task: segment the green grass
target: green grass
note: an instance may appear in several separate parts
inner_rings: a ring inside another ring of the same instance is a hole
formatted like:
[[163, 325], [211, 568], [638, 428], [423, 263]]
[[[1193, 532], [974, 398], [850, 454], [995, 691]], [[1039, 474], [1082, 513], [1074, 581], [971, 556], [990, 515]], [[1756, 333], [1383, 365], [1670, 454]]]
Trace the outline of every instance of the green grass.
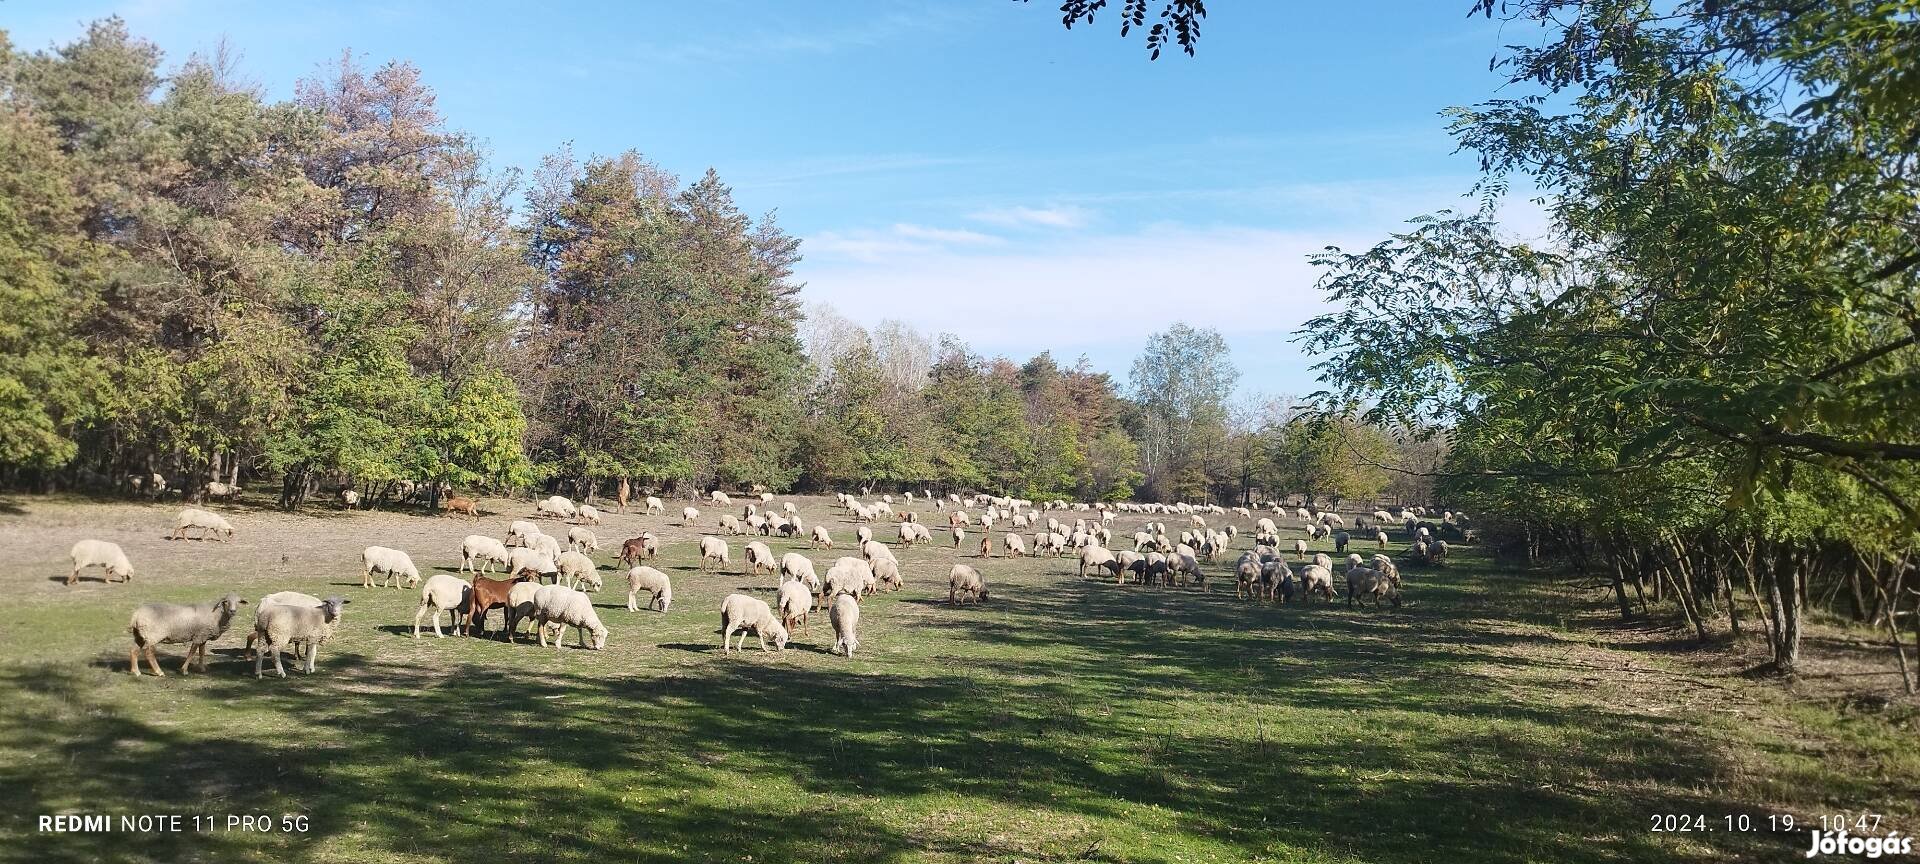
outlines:
[[[1635, 647], [1606, 625], [1604, 598], [1574, 596], [1536, 576], [1500, 572], [1466, 548], [1448, 570], [1409, 573], [1408, 605], [1394, 612], [1236, 602], [1224, 560], [1204, 593], [1079, 581], [1069, 558], [977, 561], [994, 594], [983, 606], [947, 607], [944, 581], [955, 554], [942, 546], [901, 551], [908, 588], [864, 604], [860, 657], [830, 656], [831, 631], [824, 614], [782, 654], [719, 654], [718, 600], [743, 586], [770, 596], [773, 579], [697, 572], [690, 541], [669, 542], [661, 567], [676, 579], [672, 613], [628, 613], [611, 549], [599, 556], [609, 589], [594, 598], [611, 632], [606, 652], [481, 640], [410, 638], [415, 592], [358, 588], [357, 548], [401, 534], [422, 569], [448, 564], [460, 534], [504, 532], [507, 515], [470, 523], [386, 514], [297, 517], [239, 512], [243, 544], [147, 544], [135, 584], [59, 586], [64, 548], [93, 524], [163, 524], [170, 509], [18, 500], [0, 538], [37, 543], [48, 554], [0, 569], [15, 595], [0, 611], [0, 855], [30, 861], [705, 861], [1554, 862], [1798, 860], [1806, 835], [1650, 833], [1652, 813], [1752, 814], [1874, 810], [1911, 831], [1919, 776], [1909, 712], [1861, 715], [1785, 698], [1771, 682], [1698, 674], [1684, 658]], [[343, 632], [322, 651], [318, 675], [256, 681], [237, 655], [245, 619], [215, 648], [212, 675], [174, 676], [181, 650], [163, 651], [166, 680], [126, 674], [125, 615], [138, 600], [207, 600], [231, 587], [250, 597], [288, 588], [351, 597]], [[145, 836], [35, 833], [34, 817], [54, 812], [307, 815], [310, 832]], [[678, 524], [629, 516], [600, 534], [610, 548], [632, 527]], [[806, 515], [827, 516], [823, 501], [807, 500]], [[841, 552], [814, 554], [821, 571]]]

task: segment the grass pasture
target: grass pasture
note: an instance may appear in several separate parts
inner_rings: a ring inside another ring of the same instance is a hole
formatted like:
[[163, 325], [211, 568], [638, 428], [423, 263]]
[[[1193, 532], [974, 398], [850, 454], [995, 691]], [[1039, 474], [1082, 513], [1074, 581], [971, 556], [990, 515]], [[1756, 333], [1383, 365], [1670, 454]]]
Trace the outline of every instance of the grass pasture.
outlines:
[[[610, 515], [599, 529], [608, 650], [553, 649], [460, 637], [411, 639], [417, 592], [360, 588], [359, 549], [375, 543], [406, 549], [424, 572], [457, 569], [461, 536], [503, 533], [530, 505], [492, 500], [483, 519], [367, 512], [290, 515], [243, 505], [223, 509], [240, 532], [234, 543], [164, 541], [175, 507], [18, 497], [0, 502], [0, 541], [21, 554], [0, 563], [0, 809], [0, 854], [21, 861], [1041, 862], [1799, 861], [1807, 835], [1724, 831], [1722, 816], [1795, 813], [1802, 828], [1820, 811], [1879, 812], [1903, 832], [1914, 830], [1920, 764], [1911, 705], [1862, 714], [1672, 651], [1661, 633], [1615, 625], [1602, 598], [1494, 567], [1467, 547], [1446, 570], [1409, 571], [1405, 607], [1381, 611], [1237, 602], [1225, 556], [1203, 590], [1147, 589], [1076, 578], [1072, 558], [974, 559], [977, 532], [955, 553], [944, 541], [899, 552], [908, 585], [864, 603], [859, 657], [833, 657], [825, 612], [781, 654], [722, 656], [716, 631], [720, 598], [743, 588], [771, 599], [775, 579], [739, 575], [743, 538], [731, 538], [736, 572], [703, 575], [679, 516]], [[213, 650], [211, 675], [175, 675], [182, 647], [162, 648], [165, 680], [127, 675], [127, 614], [143, 600], [206, 601], [232, 589], [251, 599], [287, 588], [353, 600], [315, 675], [256, 681], [238, 656], [252, 606]], [[227, 831], [148, 835], [37, 832], [35, 818], [50, 813], [139, 813], [305, 815], [306, 833]], [[676, 596], [671, 613], [626, 613], [617, 544], [644, 529], [658, 532]], [[133, 584], [64, 584], [67, 547], [85, 535], [121, 543], [140, 571]], [[981, 568], [994, 598], [980, 607], [946, 605], [945, 571], [957, 557]], [[802, 517], [831, 526], [841, 550], [811, 552], [821, 572], [851, 544], [853, 530], [824, 499], [801, 498]], [[1713, 832], [1651, 832], [1652, 815], [1704, 814]], [[1121, 517], [1115, 534], [1130, 534], [1143, 518]], [[719, 511], [705, 505], [698, 529], [711, 529]], [[776, 554], [808, 544], [769, 539]]]

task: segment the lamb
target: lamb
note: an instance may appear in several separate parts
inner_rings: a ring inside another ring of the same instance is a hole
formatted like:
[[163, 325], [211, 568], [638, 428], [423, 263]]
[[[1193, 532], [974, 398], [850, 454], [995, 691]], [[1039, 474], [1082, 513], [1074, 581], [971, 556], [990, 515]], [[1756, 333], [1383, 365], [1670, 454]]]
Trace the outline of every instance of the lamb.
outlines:
[[778, 573], [780, 568], [770, 548], [765, 543], [756, 540], [748, 543], [745, 548], [745, 562], [751, 575], [759, 575], [763, 570], [769, 574]]
[[[493, 564], [497, 563], [505, 567], [510, 561], [508, 549], [500, 540], [483, 535], [468, 535], [463, 541], [461, 548], [463, 564], [460, 572], [492, 572]], [[479, 570], [474, 567], [475, 561], [483, 562]]]
[[[599, 619], [587, 594], [561, 585], [547, 585], [535, 592], [533, 599], [533, 615], [540, 632], [540, 645], [545, 648], [549, 627], [555, 628], [554, 649], [560, 649], [566, 625], [575, 627], [578, 633], [580, 647], [601, 650], [605, 648], [608, 631]], [[593, 637], [590, 647], [588, 640], [589, 632]]]
[[701, 572], [708, 572], [709, 564], [716, 561], [721, 565], [730, 565], [730, 551], [725, 541], [710, 535], [702, 537], [699, 543], [699, 550], [701, 557]]
[[671, 582], [668, 576], [655, 568], [637, 564], [628, 571], [629, 592], [627, 604], [628, 611], [639, 611], [638, 594], [643, 591], [652, 594], [647, 609], [657, 608], [661, 612], [667, 612], [670, 608], [673, 596]]
[[950, 529], [953, 548], [957, 550], [965, 540], [966, 534], [964, 528], [956, 526]]
[[164, 677], [157, 661], [155, 646], [159, 644], [188, 644], [188, 652], [180, 667], [181, 674], [188, 674], [197, 655], [202, 673], [206, 671], [206, 645], [224, 635], [240, 605], [245, 605], [247, 601], [232, 593], [210, 603], [195, 605], [163, 603], [149, 603], [136, 608], [130, 617], [129, 630], [135, 646], [130, 650], [130, 670], [135, 677], [140, 675], [138, 661], [143, 650], [154, 675]]
[[1375, 534], [1375, 538], [1378, 548], [1385, 549], [1388, 545], [1388, 534], [1383, 530], [1378, 530]]
[[767, 639], [771, 636], [777, 649], [783, 651], [790, 635], [784, 625], [776, 618], [768, 604], [756, 598], [737, 593], [728, 595], [723, 601], [721, 608], [721, 634], [723, 638], [723, 653], [731, 653], [733, 649], [731, 642], [734, 632], [741, 632], [740, 647], [744, 651], [745, 630], [752, 629], [759, 639], [763, 652], [768, 652]]
[[478, 515], [477, 502], [473, 499], [462, 497], [451, 497], [442, 500], [441, 509], [445, 511], [465, 513], [476, 520]]
[[115, 576], [129, 583], [134, 574], [134, 569], [121, 547], [112, 542], [89, 539], [77, 541], [70, 551], [73, 568], [65, 584], [72, 585], [77, 582], [81, 571], [90, 567], [99, 566], [106, 572], [105, 581], [111, 582]]
[[418, 584], [421, 576], [408, 555], [403, 551], [381, 546], [368, 546], [363, 551], [363, 588], [374, 588], [373, 575], [378, 572], [383, 576], [380, 586], [391, 584], [396, 590], [402, 588], [401, 579], [406, 579], [404, 587], [411, 588]]
[[445, 638], [438, 621], [440, 612], [445, 611], [450, 614], [450, 625], [457, 624], [459, 611], [470, 603], [472, 588], [470, 584], [456, 577], [442, 573], [435, 573], [427, 579], [421, 589], [421, 598], [414, 620], [413, 638], [418, 639], [420, 634], [420, 620], [431, 610], [433, 614], [433, 624], [435, 636]]
[[568, 548], [572, 550], [599, 550], [600, 546], [596, 534], [591, 530], [584, 527], [572, 527], [568, 533]]
[[603, 582], [597, 571], [597, 566], [592, 559], [579, 551], [568, 550], [561, 553], [555, 561], [555, 568], [560, 581], [564, 580], [567, 585], [578, 589], [598, 591], [602, 588]]
[[683, 518], [683, 525], [691, 526], [695, 520], [699, 517], [700, 511], [693, 507], [689, 506], [684, 508], [682, 512]]
[[642, 560], [650, 560], [658, 555], [658, 540], [649, 532], [637, 537], [628, 539], [623, 542], [620, 555], [618, 559], [623, 565], [631, 566]]
[[988, 593], [984, 581], [975, 568], [964, 564], [954, 564], [950, 572], [950, 583], [949, 604], [953, 605], [970, 597], [975, 603], [988, 600]]
[[812, 529], [811, 538], [811, 545], [815, 548], [823, 547], [830, 550], [833, 548], [833, 542], [830, 531], [823, 525], [817, 525]]
[[591, 524], [600, 524], [601, 520], [601, 515], [596, 507], [586, 504], [582, 504], [577, 507], [576, 513], [577, 517], [582, 523]]
[[1294, 542], [1294, 552], [1296, 557], [1305, 558], [1308, 554], [1309, 549], [1307, 540], [1298, 538]]
[[857, 627], [860, 616], [860, 608], [858, 603], [849, 597], [842, 596], [837, 598], [830, 610], [830, 620], [837, 636], [833, 650], [850, 659], [858, 648]]
[[294, 645], [297, 657], [301, 645], [305, 648], [305, 674], [315, 673], [319, 648], [327, 640], [340, 621], [343, 607], [351, 601], [338, 597], [329, 597], [316, 606], [278, 604], [262, 609], [255, 623], [255, 637], [262, 641], [264, 648], [255, 654], [255, 677], [260, 679], [267, 650], [272, 650], [275, 670], [279, 677], [286, 678], [281, 656], [286, 647]]
[[664, 515], [664, 502], [658, 497], [649, 495], [645, 499], [645, 507], [648, 515]]
[[[217, 538], [222, 535], [227, 539], [232, 539], [234, 529], [224, 518], [212, 512], [195, 508], [186, 508], [177, 515], [175, 530], [168, 539], [208, 539], [210, 533]], [[186, 533], [189, 528], [200, 528], [200, 535], [195, 538], [187, 538]]]
[[778, 601], [782, 626], [795, 633], [805, 626], [806, 619], [812, 608], [814, 598], [812, 593], [803, 582], [791, 581], [781, 583], [778, 593]]
[[1375, 608], [1379, 608], [1381, 597], [1386, 597], [1395, 608], [1399, 607], [1401, 596], [1398, 587], [1381, 571], [1353, 565], [1347, 572], [1347, 605], [1352, 608], [1356, 597], [1373, 599]]

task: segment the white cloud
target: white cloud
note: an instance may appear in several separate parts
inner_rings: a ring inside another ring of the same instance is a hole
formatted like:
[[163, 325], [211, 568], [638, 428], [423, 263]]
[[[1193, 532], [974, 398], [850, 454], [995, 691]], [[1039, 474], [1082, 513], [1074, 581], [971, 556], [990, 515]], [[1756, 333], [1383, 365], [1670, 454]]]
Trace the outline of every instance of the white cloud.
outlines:
[[886, 229], [855, 229], [821, 232], [805, 239], [804, 250], [809, 256], [864, 265], [888, 266], [889, 262], [920, 259], [927, 256], [941, 254], [954, 247], [984, 247], [1003, 243], [1002, 238], [965, 229], [945, 229], [906, 223], [897, 223]]
[[1043, 208], [1033, 208], [1020, 206], [984, 210], [968, 214], [968, 218], [992, 224], [1014, 227], [1076, 228], [1086, 224], [1089, 213], [1082, 208], [1071, 206], [1058, 206]]

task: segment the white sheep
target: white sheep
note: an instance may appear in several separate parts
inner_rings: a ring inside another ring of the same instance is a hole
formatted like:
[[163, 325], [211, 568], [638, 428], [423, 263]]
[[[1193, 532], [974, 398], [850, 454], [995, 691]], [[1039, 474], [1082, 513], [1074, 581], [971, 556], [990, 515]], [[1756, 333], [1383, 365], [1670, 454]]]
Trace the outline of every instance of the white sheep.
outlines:
[[553, 495], [536, 503], [536, 516], [553, 516], [564, 519], [574, 517], [578, 511], [577, 506], [565, 496]]
[[710, 502], [717, 506], [730, 506], [731, 500], [728, 495], [718, 490], [715, 490], [710, 493], [709, 498]]
[[504, 542], [508, 547], [529, 545], [530, 538], [544, 533], [535, 523], [525, 520], [514, 520], [510, 525]]
[[281, 651], [290, 646], [296, 649], [296, 658], [301, 647], [305, 649], [305, 674], [315, 673], [319, 647], [328, 640], [341, 619], [343, 607], [351, 601], [338, 597], [328, 597], [318, 606], [279, 604], [262, 608], [256, 620], [254, 635], [263, 645], [255, 654], [255, 678], [261, 678], [266, 653], [271, 650], [276, 672], [281, 679], [286, 677]]
[[509, 549], [509, 560], [505, 570], [507, 576], [515, 576], [526, 571], [531, 571], [538, 577], [554, 576], [558, 582], [558, 564], [556, 557], [539, 550], [523, 547]]
[[843, 594], [850, 594], [857, 599], [865, 592], [867, 584], [875, 580], [871, 564], [860, 558], [848, 556], [839, 558], [828, 570], [823, 579], [822, 590], [822, 602], [830, 607], [834, 597]]
[[363, 548], [363, 587], [368, 588], [376, 587], [373, 577], [377, 572], [383, 576], [379, 584], [383, 587], [389, 584], [396, 589], [402, 588], [402, 579], [408, 589], [420, 583], [421, 576], [408, 555], [404, 551], [376, 545]]
[[562, 551], [558, 539], [550, 535], [542, 533], [529, 537], [527, 547], [540, 552], [550, 558], [557, 559]]
[[858, 647], [857, 628], [860, 616], [860, 605], [852, 598], [843, 595], [836, 598], [830, 610], [830, 620], [836, 635], [833, 651], [849, 658], [853, 656]]
[[[1026, 548], [1025, 541], [1019, 534], [1009, 531], [1002, 536], [1006, 555], [1010, 557], [1022, 557], [1026, 555]], [[1037, 538], [1043, 535], [1036, 535]]]
[[[185, 508], [177, 516], [174, 531], [168, 539], [207, 539], [211, 535], [220, 538], [231, 539], [235, 530], [223, 517], [205, 510], [194, 508]], [[189, 528], [200, 529], [199, 537], [189, 538], [185, 534]]]
[[745, 563], [750, 575], [760, 575], [763, 570], [770, 574], [779, 572], [779, 563], [774, 557], [770, 548], [763, 542], [755, 540], [748, 543], [745, 548]]
[[668, 576], [655, 568], [643, 565], [636, 565], [628, 571], [629, 592], [627, 604], [628, 611], [639, 611], [638, 594], [643, 591], [650, 592], [651, 598], [647, 608], [651, 609], [657, 607], [663, 613], [669, 611], [672, 600], [672, 586]]
[[898, 590], [904, 587], [903, 578], [896, 559], [889, 557], [875, 560], [871, 563], [874, 576], [877, 583], [886, 585], [889, 590]]
[[735, 593], [727, 596], [721, 606], [721, 634], [723, 638], [723, 653], [731, 653], [733, 649], [731, 642], [734, 633], [740, 632], [740, 649], [744, 650], [745, 631], [751, 629], [759, 639], [763, 652], [769, 651], [766, 640], [771, 636], [777, 649], [783, 651], [790, 635], [765, 601], [746, 595]]
[[730, 565], [730, 551], [725, 541], [710, 535], [702, 537], [699, 543], [699, 550], [701, 557], [701, 572], [708, 572], [709, 564], [715, 562], [721, 565]]
[[533, 614], [533, 600], [538, 591], [545, 586], [531, 581], [518, 581], [509, 588], [507, 607], [505, 611], [505, 625], [508, 641], [516, 643], [520, 621], [532, 619]]
[[77, 582], [80, 572], [90, 567], [101, 566], [105, 572], [105, 582], [117, 577], [129, 583], [134, 574], [134, 569], [123, 550], [115, 543], [100, 540], [86, 539], [76, 542], [70, 551], [73, 568], [65, 584], [72, 585]]
[[969, 598], [977, 603], [988, 599], [988, 593], [984, 581], [975, 568], [964, 564], [954, 564], [950, 572], [950, 583], [949, 604], [951, 605]]
[[1386, 597], [1396, 609], [1400, 604], [1401, 595], [1398, 588], [1388, 576], [1380, 571], [1356, 565], [1349, 567], [1346, 575], [1347, 581], [1347, 606], [1352, 607], [1357, 596], [1363, 600], [1368, 597], [1373, 598], [1375, 609], [1379, 608], [1381, 598]]
[[683, 518], [683, 525], [691, 526], [700, 515], [700, 511], [696, 508], [690, 506], [683, 508], [682, 512]]
[[[562, 647], [565, 626], [574, 626], [578, 632], [580, 647], [601, 650], [605, 648], [608, 631], [598, 617], [588, 596], [578, 590], [555, 584], [540, 587], [533, 596], [533, 615], [540, 632], [540, 645], [545, 648], [550, 626], [556, 631], [553, 647], [557, 650]], [[593, 638], [590, 646], [588, 639], [589, 632]]]
[[351, 510], [357, 508], [360, 502], [360, 495], [357, 490], [350, 488], [342, 488], [338, 494], [337, 501], [342, 508]]
[[220, 499], [233, 500], [238, 498], [242, 491], [241, 486], [215, 481], [210, 481], [203, 485], [203, 494], [206, 499]]
[[130, 653], [130, 670], [134, 676], [141, 675], [137, 664], [143, 651], [153, 673], [163, 678], [154, 647], [159, 644], [186, 644], [189, 648], [180, 668], [181, 675], [187, 674], [197, 656], [202, 673], [206, 671], [206, 645], [224, 635], [240, 605], [248, 602], [232, 593], [210, 603], [196, 604], [148, 603], [137, 607], [131, 615], [129, 629], [134, 645]]
[[577, 507], [576, 514], [577, 518], [583, 523], [592, 524], [600, 524], [601, 520], [601, 515], [597, 508], [587, 504], [581, 504]]
[[805, 583], [798, 581], [782, 582], [778, 592], [778, 602], [782, 625], [792, 633], [797, 633], [803, 629], [814, 602], [814, 596]]
[[603, 584], [596, 565], [591, 558], [580, 552], [572, 550], [568, 550], [561, 553], [555, 561], [555, 568], [560, 580], [569, 586], [583, 590], [600, 590]]
[[872, 529], [868, 526], [862, 525], [856, 527], [856, 546], [863, 546], [874, 539]]
[[568, 530], [568, 548], [572, 550], [599, 550], [600, 546], [596, 534], [588, 528], [576, 526]]
[[1085, 578], [1089, 570], [1097, 568], [1110, 570], [1109, 575], [1116, 575], [1119, 571], [1116, 558], [1110, 551], [1102, 547], [1090, 545], [1082, 548], [1079, 560], [1079, 577]]
[[823, 525], [817, 525], [812, 529], [811, 542], [815, 548], [823, 547], [830, 550], [833, 548], [833, 542], [830, 531]]
[[810, 589], [818, 589], [819, 581], [812, 560], [798, 552], [789, 552], [781, 556], [779, 567], [781, 581], [795, 580], [807, 584]]
[[648, 515], [663, 515], [665, 510], [664, 503], [659, 497], [649, 495], [645, 499], [645, 508]]
[[[249, 627], [243, 656], [247, 659], [252, 659], [256, 655], [255, 644], [259, 637], [258, 626], [267, 609], [276, 605], [285, 605], [318, 608], [323, 602], [320, 598], [300, 592], [290, 591], [283, 591], [267, 595], [261, 598], [256, 605], [256, 615], [253, 626]], [[296, 645], [296, 660], [304, 657]]]
[[724, 532], [729, 535], [739, 535], [745, 532], [738, 518], [730, 514], [722, 514], [718, 521], [718, 527]]
[[439, 623], [439, 614], [444, 611], [449, 613], [450, 626], [459, 624], [458, 611], [469, 604], [472, 588], [468, 582], [444, 573], [437, 573], [427, 578], [421, 589], [421, 598], [414, 620], [413, 638], [419, 639], [421, 619], [432, 610], [435, 636], [445, 638]]
[[1331, 569], [1319, 562], [1302, 568], [1299, 574], [1304, 600], [1310, 600], [1315, 593], [1321, 593], [1326, 601], [1331, 601], [1333, 594]]

